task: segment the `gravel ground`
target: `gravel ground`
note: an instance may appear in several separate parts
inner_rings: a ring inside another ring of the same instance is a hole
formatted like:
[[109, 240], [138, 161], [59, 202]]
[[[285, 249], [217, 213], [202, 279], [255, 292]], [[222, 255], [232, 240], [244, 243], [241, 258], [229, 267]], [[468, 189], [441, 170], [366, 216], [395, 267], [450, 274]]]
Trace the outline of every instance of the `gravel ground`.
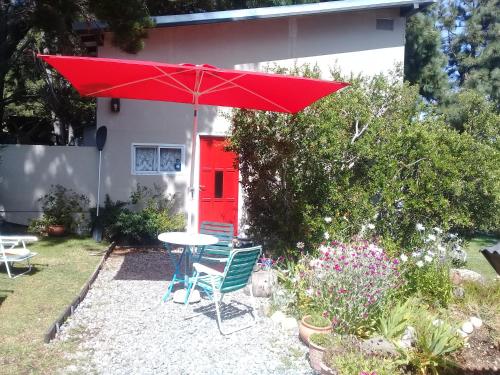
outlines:
[[[165, 253], [159, 250], [150, 250], [141, 252], [113, 253], [108, 259], [91, 289], [72, 317], [65, 323], [57, 337], [57, 341], [68, 341], [78, 343], [76, 352], [67, 354], [72, 364], [62, 370], [63, 374], [269, 374], [313, 374], [306, 358], [307, 348], [299, 341], [297, 331], [284, 331], [274, 325], [269, 318], [261, 316], [255, 326], [227, 336], [220, 335], [215, 318], [215, 313], [208, 300], [204, 299], [187, 310], [183, 306], [170, 301], [163, 303], [160, 298], [166, 289], [171, 272]], [[236, 292], [225, 296], [223, 310], [228, 328], [250, 322], [252, 318], [248, 311], [249, 297], [242, 292]]]

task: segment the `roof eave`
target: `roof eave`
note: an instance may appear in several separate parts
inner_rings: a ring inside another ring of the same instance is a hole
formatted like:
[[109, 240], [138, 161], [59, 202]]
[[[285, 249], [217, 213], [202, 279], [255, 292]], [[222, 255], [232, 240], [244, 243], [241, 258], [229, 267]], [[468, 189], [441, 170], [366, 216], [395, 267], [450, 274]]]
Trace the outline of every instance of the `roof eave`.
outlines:
[[[334, 13], [390, 8], [399, 8], [401, 17], [407, 17], [417, 12], [434, 3], [437, 0], [342, 0], [328, 2], [258, 8], [233, 10], [175, 15], [157, 16], [152, 17], [157, 27], [167, 27], [184, 26], [200, 24], [219, 23], [261, 19], [279, 18]], [[74, 24], [74, 30], [84, 32], [99, 29], [106, 29], [107, 25], [99, 21], [92, 22], [80, 22]]]

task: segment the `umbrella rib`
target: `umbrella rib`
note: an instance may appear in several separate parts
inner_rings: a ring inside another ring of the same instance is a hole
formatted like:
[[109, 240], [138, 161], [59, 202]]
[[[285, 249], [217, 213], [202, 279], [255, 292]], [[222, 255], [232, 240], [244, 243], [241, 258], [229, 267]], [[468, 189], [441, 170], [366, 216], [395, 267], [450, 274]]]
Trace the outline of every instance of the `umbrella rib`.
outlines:
[[125, 83], [117, 85], [103, 89], [90, 93], [83, 95], [86, 96], [95, 96], [100, 93], [118, 88], [120, 88], [124, 87], [138, 83], [144, 82], [150, 80], [154, 80], [158, 78], [162, 77], [162, 75], [158, 75], [156, 76], [150, 77], [138, 80]]
[[[156, 69], [163, 73], [163, 75], [171, 79], [175, 82], [189, 91], [189, 93], [193, 94], [194, 92], [187, 86], [172, 76], [172, 74], [167, 73], [157, 66], [154, 66]], [[185, 70], [176, 73], [179, 74], [188, 71], [192, 70], [194, 69], [185, 69]]]
[[183, 88], [184, 87], [179, 87], [175, 85], [161, 80], [156, 78], [154, 81], [161, 83], [165, 85], [170, 86], [176, 89], [180, 90], [189, 94], [193, 93], [192, 92]]
[[[224, 89], [217, 90], [217, 88], [226, 84], [231, 83], [232, 85], [232, 81], [236, 80], [242, 77], [247, 75], [246, 72], [245, 74], [241, 74], [229, 80], [226, 80], [223, 82], [211, 87], [204, 91], [200, 93], [200, 96], [204, 94], [206, 94], [214, 92], [221, 91], [228, 88], [222, 88]], [[218, 76], [211, 74], [215, 77], [219, 79], [223, 79]], [[233, 83], [233, 87], [228, 87], [231, 88], [235, 87]]]
[[[217, 75], [217, 79], [218, 78], [232, 84], [237, 87], [247, 92], [260, 98], [277, 107], [280, 108], [286, 112], [290, 113], [293, 112], [284, 107], [265, 97], [253, 91], [235, 83], [225, 79], [226, 78], [218, 77]], [[209, 74], [213, 76], [216, 76], [211, 73], [207, 72]]]

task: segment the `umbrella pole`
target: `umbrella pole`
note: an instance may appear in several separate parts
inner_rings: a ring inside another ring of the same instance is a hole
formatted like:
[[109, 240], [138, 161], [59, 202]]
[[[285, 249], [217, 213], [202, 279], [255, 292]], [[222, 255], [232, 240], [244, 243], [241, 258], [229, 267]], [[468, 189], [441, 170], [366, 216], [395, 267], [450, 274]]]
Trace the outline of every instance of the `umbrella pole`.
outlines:
[[194, 213], [196, 208], [195, 205], [195, 193], [194, 184], [195, 162], [195, 157], [197, 137], [198, 121], [198, 111], [199, 105], [198, 100], [198, 96], [196, 93], [194, 96], [194, 109], [193, 124], [192, 141], [191, 160], [191, 164], [190, 183], [189, 192], [191, 196], [190, 208], [188, 216], [188, 227], [195, 231], [194, 226]]

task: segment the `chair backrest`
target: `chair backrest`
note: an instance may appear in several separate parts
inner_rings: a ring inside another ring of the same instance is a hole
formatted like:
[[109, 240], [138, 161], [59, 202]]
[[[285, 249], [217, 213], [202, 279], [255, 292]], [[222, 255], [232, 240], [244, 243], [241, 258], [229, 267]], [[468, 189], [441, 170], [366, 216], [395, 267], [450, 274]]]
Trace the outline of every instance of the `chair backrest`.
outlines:
[[228, 256], [230, 251], [232, 248], [232, 244], [234, 229], [233, 224], [228, 223], [211, 222], [205, 221], [201, 223], [200, 229], [200, 233], [212, 235], [218, 238], [219, 242], [217, 244], [213, 245], [206, 246], [204, 252], [207, 255], [213, 255]]
[[243, 288], [247, 285], [255, 265], [262, 251], [262, 246], [254, 246], [254, 247], [232, 250], [225, 268], [223, 280], [220, 286], [221, 293], [231, 292]]

